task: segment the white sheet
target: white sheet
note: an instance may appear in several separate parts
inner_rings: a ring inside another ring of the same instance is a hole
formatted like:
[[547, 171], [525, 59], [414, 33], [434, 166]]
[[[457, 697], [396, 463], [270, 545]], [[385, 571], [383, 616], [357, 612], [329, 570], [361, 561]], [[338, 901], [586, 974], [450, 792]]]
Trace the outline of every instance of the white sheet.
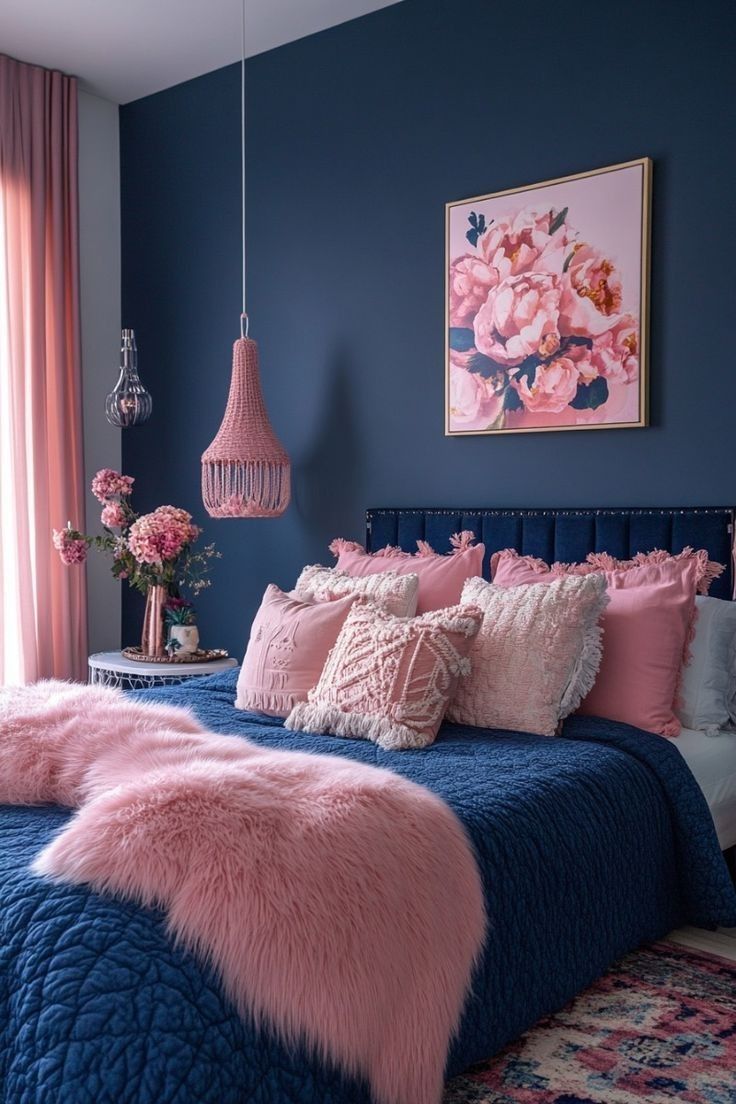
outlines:
[[722, 731], [717, 735], [710, 736], [703, 732], [683, 728], [681, 734], [671, 741], [684, 757], [703, 793], [711, 811], [722, 850], [736, 845], [736, 732]]

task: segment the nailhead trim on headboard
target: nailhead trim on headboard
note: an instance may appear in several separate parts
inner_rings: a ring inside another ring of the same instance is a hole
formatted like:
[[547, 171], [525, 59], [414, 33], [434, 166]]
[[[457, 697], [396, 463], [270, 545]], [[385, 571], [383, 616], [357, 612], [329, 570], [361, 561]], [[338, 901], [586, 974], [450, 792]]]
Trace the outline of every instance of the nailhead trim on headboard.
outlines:
[[647, 552], [657, 548], [679, 553], [685, 545], [707, 549], [711, 558], [726, 565], [724, 575], [712, 585], [711, 595], [731, 599], [733, 587], [732, 547], [734, 528], [734, 507], [566, 508], [410, 508], [373, 508], [366, 511], [366, 546], [370, 551], [388, 544], [399, 545], [407, 551], [416, 551], [416, 539], [426, 540], [439, 551], [447, 551], [450, 534], [460, 529], [472, 529], [486, 545], [485, 573], [488, 577], [490, 555], [501, 548], [513, 547], [523, 554], [535, 555], [547, 560], [579, 561], [592, 551], [606, 551], [620, 558], [627, 558], [637, 552]]

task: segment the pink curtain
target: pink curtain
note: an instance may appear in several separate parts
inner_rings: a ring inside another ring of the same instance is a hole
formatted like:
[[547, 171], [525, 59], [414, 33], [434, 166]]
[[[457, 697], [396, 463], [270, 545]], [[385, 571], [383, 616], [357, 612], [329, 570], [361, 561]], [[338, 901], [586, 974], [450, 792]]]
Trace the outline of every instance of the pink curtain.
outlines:
[[63, 567], [51, 542], [51, 530], [71, 523], [84, 528], [84, 493], [79, 314], [77, 139], [77, 80], [0, 55], [0, 683], [28, 682], [43, 677], [84, 678], [86, 651], [86, 600], [84, 570]]

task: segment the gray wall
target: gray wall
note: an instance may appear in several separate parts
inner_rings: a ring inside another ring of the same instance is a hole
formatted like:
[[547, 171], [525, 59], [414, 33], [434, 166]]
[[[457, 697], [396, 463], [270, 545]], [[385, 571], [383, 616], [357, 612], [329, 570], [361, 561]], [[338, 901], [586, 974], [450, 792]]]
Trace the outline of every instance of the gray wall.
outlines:
[[[88, 485], [95, 472], [102, 467], [121, 468], [121, 432], [106, 423], [103, 400], [114, 384], [119, 355], [120, 319], [120, 195], [118, 105], [81, 90], [79, 94], [79, 182], [81, 303], [85, 470]], [[120, 648], [120, 585], [111, 578], [108, 560], [92, 555], [87, 566], [89, 644], [90, 652]], [[99, 505], [88, 490], [86, 505], [86, 528], [90, 533], [100, 532]]]

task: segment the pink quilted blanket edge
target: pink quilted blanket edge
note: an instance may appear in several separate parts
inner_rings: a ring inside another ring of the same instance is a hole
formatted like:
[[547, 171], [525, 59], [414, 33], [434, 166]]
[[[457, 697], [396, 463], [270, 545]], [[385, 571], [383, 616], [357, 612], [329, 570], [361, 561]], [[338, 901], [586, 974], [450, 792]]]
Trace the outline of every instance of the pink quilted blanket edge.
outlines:
[[214, 964], [240, 1012], [270, 1026], [285, 1040], [305, 1042], [350, 1073], [367, 1077], [377, 1104], [439, 1104], [449, 1043], [457, 1029], [474, 965], [486, 934], [483, 895], [475, 859], [464, 829], [450, 809], [429, 791], [390, 772], [337, 757], [268, 750], [239, 738], [207, 733], [186, 710], [132, 701], [116, 690], [53, 681], [0, 690], [0, 802], [23, 804], [55, 803], [77, 808], [77, 814], [33, 863], [38, 873], [164, 909], [175, 937]]

